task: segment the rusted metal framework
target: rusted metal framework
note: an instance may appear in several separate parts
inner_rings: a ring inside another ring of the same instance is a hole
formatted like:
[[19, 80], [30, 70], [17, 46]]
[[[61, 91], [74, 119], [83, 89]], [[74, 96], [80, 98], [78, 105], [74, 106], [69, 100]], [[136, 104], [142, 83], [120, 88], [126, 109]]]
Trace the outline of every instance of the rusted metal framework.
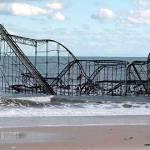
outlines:
[[121, 96], [130, 95], [150, 95], [150, 54], [147, 60], [143, 61], [134, 61], [130, 63], [128, 61], [116, 60], [94, 60], [96, 59], [90, 60], [80, 59], [76, 58], [72, 52], [66, 47], [62, 44], [58, 42], [53, 40], [45, 39], [40, 40], [22, 37], [14, 35], [10, 35], [2, 25], [0, 25], [0, 87], [2, 91], [7, 92], [18, 93], [31, 94], [35, 93], [39, 94], [60, 95], [67, 95], [72, 96], [87, 95], [92, 96], [101, 95]]

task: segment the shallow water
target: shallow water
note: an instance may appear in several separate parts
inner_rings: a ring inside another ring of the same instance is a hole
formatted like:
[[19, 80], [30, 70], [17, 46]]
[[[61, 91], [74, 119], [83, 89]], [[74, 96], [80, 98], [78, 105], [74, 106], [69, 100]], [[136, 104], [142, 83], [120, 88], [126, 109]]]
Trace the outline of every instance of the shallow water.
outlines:
[[66, 141], [66, 139], [69, 140], [69, 137], [68, 137], [61, 135], [53, 133], [40, 132], [36, 131], [37, 132], [31, 131], [1, 131], [0, 134], [0, 144], [11, 144], [15, 143], [19, 144], [24, 143], [38, 143], [60, 141], [58, 142]]
[[150, 116], [142, 116], [144, 115], [137, 116], [133, 116], [129, 115], [131, 116], [58, 116], [40, 117], [0, 117], [0, 128], [6, 128], [31, 127], [44, 127], [57, 126], [55, 127], [64, 126], [91, 126], [104, 125], [108, 126], [117, 125], [150, 125]]

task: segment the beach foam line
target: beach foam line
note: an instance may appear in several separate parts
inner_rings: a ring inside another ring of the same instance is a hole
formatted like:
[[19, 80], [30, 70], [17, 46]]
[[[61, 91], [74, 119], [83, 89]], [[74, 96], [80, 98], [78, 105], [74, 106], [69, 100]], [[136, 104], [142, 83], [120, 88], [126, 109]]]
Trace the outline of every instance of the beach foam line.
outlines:
[[8, 118], [0, 118], [1, 124], [0, 123], [1, 128], [10, 127], [50, 127], [73, 126], [103, 126], [110, 125], [108, 126], [125, 125], [150, 125], [150, 116], [116, 116], [112, 117], [112, 116], [107, 117], [103, 116], [105, 117], [57, 117], [47, 117], [43, 118], [39, 117], [33, 118], [35, 117], [29, 118], [23, 118], [25, 117], [16, 118], [18, 117], [14, 118], [16, 119], [7, 117]]
[[44, 103], [50, 103], [52, 98], [55, 96], [39, 96], [35, 97], [22, 97], [16, 98], [16, 97], [11, 99], [15, 100], [28, 101], [28, 102], [32, 101], [30, 102]]
[[51, 100], [52, 96], [45, 96], [41, 97], [1, 97], [0, 100], [0, 105], [3, 106], [24, 106], [28, 107], [33, 106], [45, 106], [46, 104], [50, 104], [51, 102]]
[[[138, 96], [140, 97], [135, 96], [133, 97], [134, 96], [127, 97], [129, 96], [125, 97], [115, 96], [114, 97], [108, 96], [94, 96], [96, 97], [92, 96], [58, 96], [51, 95], [47, 96], [35, 96], [19, 97], [10, 97], [6, 98], [9, 99], [19, 102], [20, 100], [20, 102], [24, 101], [30, 103], [30, 102], [35, 103], [44, 103], [42, 104], [47, 103], [93, 103], [110, 102], [121, 102], [119, 103], [124, 102], [150, 102], [150, 101], [149, 97], [142, 97]], [[5, 96], [4, 98], [6, 99]]]
[[24, 125], [16, 126], [7, 126], [3, 127], [5, 126], [0, 126], [0, 129], [4, 129], [15, 128], [42, 128], [46, 127], [44, 128], [53, 127], [57, 127], [55, 128], [60, 127], [90, 127], [94, 126], [92, 127], [96, 126], [94, 127], [99, 126], [109, 126], [107, 127], [112, 126], [149, 126], [150, 124], [146, 123], [131, 123], [133, 124], [129, 123], [131, 124], [127, 123], [120, 123], [114, 124], [116, 123], [112, 123], [110, 124], [79, 124], [81, 125], [77, 124], [73, 124], [69, 125], [64, 124], [54, 125], [45, 125], [31, 126], [22, 126]]

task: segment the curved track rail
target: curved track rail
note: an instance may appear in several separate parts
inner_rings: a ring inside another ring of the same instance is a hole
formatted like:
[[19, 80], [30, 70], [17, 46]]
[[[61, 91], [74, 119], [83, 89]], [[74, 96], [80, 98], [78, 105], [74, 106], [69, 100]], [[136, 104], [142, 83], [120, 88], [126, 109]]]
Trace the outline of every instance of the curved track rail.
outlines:
[[18, 36], [14, 35], [10, 35], [4, 27], [0, 24], [0, 75], [1, 73], [0, 82], [0, 87], [6, 92], [24, 93], [31, 94], [35, 93], [39, 94], [60, 95], [87, 95], [91, 96], [100, 95], [116, 95], [120, 96], [125, 95], [143, 95], [150, 96], [150, 53], [147, 60], [143, 61], [134, 61], [130, 63], [128, 61], [116, 60], [98, 60], [82, 59], [76, 58], [74, 54], [64, 45], [54, 40], [48, 39], [35, 39]]

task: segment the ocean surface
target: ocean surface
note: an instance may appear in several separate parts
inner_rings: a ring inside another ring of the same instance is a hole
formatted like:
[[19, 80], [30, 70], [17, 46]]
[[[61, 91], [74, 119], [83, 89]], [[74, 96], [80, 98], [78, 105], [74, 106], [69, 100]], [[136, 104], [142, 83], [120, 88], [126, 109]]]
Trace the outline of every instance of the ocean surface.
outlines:
[[[0, 127], [5, 127], [28, 126], [46, 126], [57, 125], [55, 126], [64, 125], [82, 125], [113, 124], [150, 124], [150, 97], [138, 97], [134, 96], [130, 97], [108, 97], [110, 96], [104, 97], [75, 97], [53, 96], [43, 96], [31, 95], [27, 97], [23, 95], [19, 94], [14, 94], [14, 95], [7, 93], [1, 93], [0, 100]], [[147, 58], [103, 58], [106, 59], [118, 59], [131, 61], [134, 60], [144, 60]]]

